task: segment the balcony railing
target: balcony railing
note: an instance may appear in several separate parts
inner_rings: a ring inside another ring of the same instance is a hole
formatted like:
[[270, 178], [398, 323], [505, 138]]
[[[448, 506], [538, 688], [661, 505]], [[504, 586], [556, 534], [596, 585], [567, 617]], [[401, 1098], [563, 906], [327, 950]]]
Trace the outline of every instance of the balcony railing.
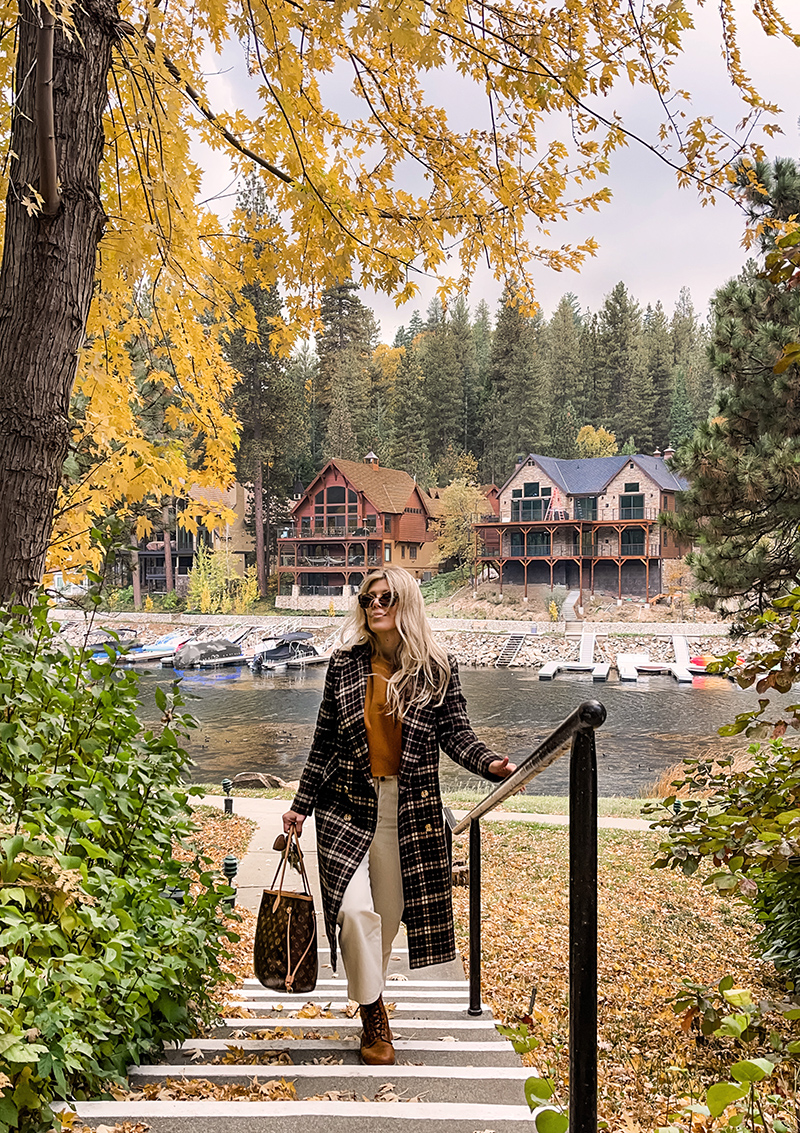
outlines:
[[343, 592], [343, 586], [330, 586], [318, 585], [316, 586], [300, 586], [299, 591], [300, 595], [318, 595], [335, 597], [336, 596], [341, 596]]
[[[280, 556], [280, 567], [312, 568], [316, 570], [324, 570], [329, 569], [339, 571], [343, 569], [361, 568], [365, 566], [364, 554], [355, 556], [331, 555], [315, 556], [301, 553], [295, 554], [283, 552]], [[380, 566], [381, 560], [379, 553], [370, 553], [366, 559], [366, 565], [371, 567]]]
[[377, 538], [382, 536], [383, 532], [382, 522], [378, 521], [374, 524], [366, 524], [352, 523], [322, 527], [310, 527], [294, 525], [290, 525], [282, 529], [279, 539], [328, 539]]
[[533, 546], [526, 549], [517, 546], [500, 551], [499, 547], [484, 547], [479, 553], [478, 558], [482, 561], [501, 559], [507, 560], [543, 557], [550, 557], [555, 559], [584, 557], [593, 558], [660, 557], [662, 553], [658, 542], [652, 542], [646, 545], [641, 543], [624, 544], [619, 550], [616, 544], [599, 544], [593, 547], [588, 546], [582, 550], [578, 544], [560, 544]]
[[640, 507], [623, 508], [601, 507], [595, 512], [582, 514], [573, 508], [554, 508], [551, 513], [540, 518], [525, 518], [515, 519], [492, 515], [481, 516], [476, 525], [481, 526], [497, 524], [550, 524], [592, 522], [600, 524], [610, 522], [646, 520], [653, 521], [657, 519], [661, 509]]

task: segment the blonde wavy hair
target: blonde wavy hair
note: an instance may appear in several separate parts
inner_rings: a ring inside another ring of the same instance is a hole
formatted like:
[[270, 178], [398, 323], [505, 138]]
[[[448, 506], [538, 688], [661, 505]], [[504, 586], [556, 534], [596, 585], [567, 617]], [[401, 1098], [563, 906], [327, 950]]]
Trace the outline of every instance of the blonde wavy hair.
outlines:
[[[387, 702], [391, 715], [401, 720], [410, 707], [422, 707], [432, 702], [436, 705], [442, 704], [451, 676], [451, 668], [446, 651], [435, 641], [425, 612], [423, 599], [416, 579], [401, 567], [387, 567], [370, 573], [363, 579], [358, 595], [365, 594], [375, 581], [385, 581], [395, 599], [396, 627], [401, 640], [394, 659], [396, 670], [387, 684]], [[379, 651], [377, 637], [369, 628], [367, 611], [355, 602], [342, 631], [342, 649], [348, 650], [359, 644], [369, 644], [374, 655]]]

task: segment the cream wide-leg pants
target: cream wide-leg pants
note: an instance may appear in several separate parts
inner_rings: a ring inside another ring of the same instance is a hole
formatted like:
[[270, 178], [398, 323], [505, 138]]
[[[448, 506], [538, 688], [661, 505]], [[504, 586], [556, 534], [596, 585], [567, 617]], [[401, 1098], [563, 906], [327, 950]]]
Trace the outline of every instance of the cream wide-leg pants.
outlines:
[[397, 776], [376, 778], [374, 783], [378, 798], [378, 817], [375, 835], [368, 851], [346, 888], [338, 916], [340, 950], [348, 983], [348, 997], [361, 1005], [374, 1003], [382, 994], [393, 941], [398, 931], [404, 906], [398, 835], [398, 785]]

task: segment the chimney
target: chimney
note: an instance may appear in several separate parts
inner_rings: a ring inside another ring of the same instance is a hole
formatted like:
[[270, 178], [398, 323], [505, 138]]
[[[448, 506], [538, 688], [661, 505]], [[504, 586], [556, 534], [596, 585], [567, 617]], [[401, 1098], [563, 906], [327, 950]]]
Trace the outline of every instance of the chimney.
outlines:
[[379, 467], [379, 457], [371, 450], [364, 458], [364, 462], [374, 467]]
[[293, 499], [298, 500], [302, 499], [304, 492], [304, 488], [302, 483], [299, 477], [295, 482], [293, 486]]
[[662, 454], [660, 449], [657, 448], [652, 455], [656, 458], [661, 458]]
[[675, 451], [670, 444], [665, 449], [663, 455], [663, 459], [666, 461], [670, 459], [675, 455]]

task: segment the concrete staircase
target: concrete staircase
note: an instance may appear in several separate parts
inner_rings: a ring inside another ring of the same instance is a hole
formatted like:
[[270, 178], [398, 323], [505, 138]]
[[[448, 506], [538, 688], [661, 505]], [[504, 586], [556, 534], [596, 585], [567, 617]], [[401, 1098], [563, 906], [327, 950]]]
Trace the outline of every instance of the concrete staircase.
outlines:
[[[92, 1127], [142, 1121], [154, 1133], [424, 1133], [529, 1133], [533, 1125], [524, 1096], [524, 1082], [534, 1071], [523, 1067], [511, 1044], [498, 1033], [488, 1008], [479, 1019], [468, 1016], [469, 993], [461, 961], [410, 971], [405, 933], [401, 927], [392, 953], [385, 1002], [397, 1004], [390, 1016], [398, 1065], [384, 1068], [365, 1067], [359, 1062], [360, 1018], [346, 1015], [347, 996], [342, 971], [334, 977], [327, 947], [319, 949], [320, 972], [315, 993], [296, 996], [273, 994], [251, 979], [230, 996], [230, 1013], [207, 1038], [186, 1041], [180, 1048], [167, 1050], [161, 1063], [128, 1068], [131, 1091], [172, 1079], [209, 1080], [217, 1084], [286, 1081], [297, 1100], [217, 1100], [200, 1096], [193, 1100], [93, 1100], [72, 1103], [81, 1123]], [[237, 904], [255, 911], [279, 860], [272, 846], [286, 801], [238, 797], [235, 809], [258, 824], [237, 876]], [[303, 830], [303, 849], [317, 911], [320, 946], [324, 940], [314, 826], [312, 818]], [[304, 1018], [297, 1014], [309, 1002], [321, 1010]], [[209, 796], [201, 801], [222, 808], [222, 797]]]
[[[166, 1052], [163, 1062], [129, 1068], [131, 1090], [173, 1079], [208, 1080], [218, 1085], [282, 1080], [292, 1086], [297, 1100], [225, 1101], [208, 1098], [180, 1101], [170, 1100], [90, 1101], [74, 1103], [80, 1121], [92, 1127], [127, 1122], [144, 1122], [153, 1133], [291, 1133], [372, 1133], [378, 1131], [405, 1133], [529, 1133], [533, 1123], [524, 1098], [524, 1080], [534, 1072], [522, 1066], [510, 1043], [498, 1034], [488, 1009], [479, 1019], [467, 1015], [468, 989], [460, 962], [410, 972], [400, 936], [392, 958], [386, 1001], [396, 1005], [390, 1016], [398, 1064], [392, 1067], [365, 1067], [359, 1060], [360, 1019], [348, 1017], [345, 980], [331, 976], [327, 951], [320, 950], [321, 978], [313, 995], [276, 995], [250, 979], [232, 998], [231, 1009], [244, 1008], [248, 1017], [229, 1017], [207, 1038], [191, 1040]], [[321, 1008], [323, 1015], [303, 1018], [296, 1015], [309, 1002]], [[212, 1061], [224, 1056], [231, 1060], [220, 1066]]]

